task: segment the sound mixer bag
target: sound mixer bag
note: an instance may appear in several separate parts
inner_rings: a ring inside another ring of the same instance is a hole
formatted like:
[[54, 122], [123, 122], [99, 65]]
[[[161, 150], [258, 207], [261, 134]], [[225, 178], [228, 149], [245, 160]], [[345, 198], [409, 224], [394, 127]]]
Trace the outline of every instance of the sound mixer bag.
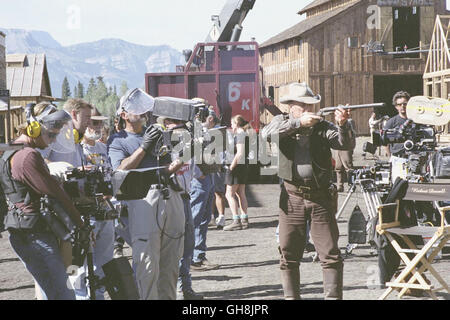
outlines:
[[367, 222], [359, 206], [356, 205], [350, 217], [348, 224], [348, 243], [355, 244], [366, 244], [366, 226]]

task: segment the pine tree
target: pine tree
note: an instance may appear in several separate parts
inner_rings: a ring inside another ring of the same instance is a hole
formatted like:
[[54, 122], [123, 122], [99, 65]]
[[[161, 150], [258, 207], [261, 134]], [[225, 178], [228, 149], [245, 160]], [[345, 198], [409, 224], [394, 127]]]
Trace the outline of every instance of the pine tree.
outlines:
[[76, 86], [74, 86], [73, 97], [75, 98], [79, 98], [78, 95], [78, 87]]
[[97, 105], [100, 104], [104, 103], [106, 99], [108, 96], [108, 90], [103, 80], [103, 78], [102, 76], [98, 76], [97, 79], [97, 84], [95, 92], [95, 97], [93, 102]]
[[67, 77], [65, 77], [62, 84], [62, 89], [61, 98], [62, 100], [66, 100], [70, 97], [71, 97], [70, 85], [67, 79]]
[[78, 98], [84, 98], [84, 86], [79, 80], [77, 85], [78, 91]]
[[96, 86], [95, 81], [92, 77], [89, 82], [88, 88], [85, 96], [85, 100], [90, 103], [93, 103], [95, 96]]
[[127, 82], [126, 81], [122, 81], [120, 89], [120, 97], [122, 97], [128, 90]]

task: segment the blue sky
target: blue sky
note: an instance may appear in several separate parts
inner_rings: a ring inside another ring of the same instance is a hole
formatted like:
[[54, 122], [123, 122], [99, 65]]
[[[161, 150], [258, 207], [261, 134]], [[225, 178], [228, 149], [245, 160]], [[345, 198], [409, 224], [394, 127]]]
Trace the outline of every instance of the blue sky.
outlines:
[[[0, 27], [47, 31], [59, 42], [64, 45], [93, 41], [105, 38], [118, 38], [134, 43], [146, 45], [156, 45], [167, 44], [179, 50], [193, 47], [195, 43], [204, 41], [212, 26], [211, 15], [220, 14], [226, 0], [130, 0], [123, 1], [111, 0], [7, 0], [8, 4], [0, 9]], [[302, 20], [305, 16], [300, 16], [296, 13], [313, 0], [256, 0], [255, 6], [250, 12], [244, 22], [244, 30], [240, 40], [250, 40], [252, 36], [260, 43], [266, 40]]]

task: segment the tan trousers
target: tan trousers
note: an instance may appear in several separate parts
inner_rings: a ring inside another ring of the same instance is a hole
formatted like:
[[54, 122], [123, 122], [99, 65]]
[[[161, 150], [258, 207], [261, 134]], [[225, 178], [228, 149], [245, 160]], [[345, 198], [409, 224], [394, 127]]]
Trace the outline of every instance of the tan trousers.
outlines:
[[338, 188], [343, 187], [344, 182], [345, 180], [344, 175], [346, 175], [349, 170], [353, 168], [353, 151], [335, 150], [333, 150], [333, 157], [335, 160], [335, 168], [337, 180], [337, 186]]
[[129, 227], [132, 244], [132, 254], [135, 267], [137, 285], [141, 300], [175, 300], [179, 267], [179, 263], [183, 253], [185, 221], [184, 208], [180, 193], [170, 190], [170, 199], [165, 201], [159, 189], [150, 189], [145, 199], [127, 201], [129, 217]]

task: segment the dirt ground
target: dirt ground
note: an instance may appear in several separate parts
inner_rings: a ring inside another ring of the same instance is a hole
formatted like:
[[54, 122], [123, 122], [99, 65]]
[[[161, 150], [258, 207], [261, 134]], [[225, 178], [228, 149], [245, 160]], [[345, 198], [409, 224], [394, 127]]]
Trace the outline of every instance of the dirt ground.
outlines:
[[[210, 227], [207, 240], [208, 247], [207, 258], [212, 262], [220, 264], [220, 269], [204, 272], [193, 272], [192, 277], [194, 290], [205, 295], [205, 299], [222, 300], [239, 300], [243, 299], [260, 300], [281, 300], [283, 295], [279, 273], [279, 257], [275, 232], [278, 221], [278, 208], [279, 186], [274, 184], [248, 186], [250, 228], [246, 230], [227, 232]], [[361, 245], [352, 251], [352, 255], [345, 255], [345, 250], [348, 240], [348, 219], [355, 205], [359, 204], [366, 214], [364, 201], [361, 193], [357, 192], [351, 198], [338, 222], [340, 233], [339, 245], [344, 256], [344, 299], [353, 300], [376, 300], [384, 291], [374, 286], [378, 279], [377, 257], [369, 245]], [[7, 239], [8, 233], [2, 233], [3, 237], [0, 241], [0, 300], [34, 300], [34, 285], [31, 277], [12, 250]], [[301, 294], [303, 299], [323, 299], [323, 294], [321, 264], [312, 261], [312, 253], [305, 253], [301, 266]], [[444, 253], [441, 259], [433, 265], [445, 280], [450, 284], [450, 254]], [[366, 159], [361, 155], [362, 143], [367, 139], [359, 137], [355, 155], [355, 165], [369, 165], [374, 161]], [[437, 294], [440, 299], [450, 300], [450, 294], [441, 292]], [[226, 213], [227, 223], [231, 223], [231, 213], [227, 207]], [[348, 192], [340, 193], [339, 204], [341, 204]], [[131, 260], [131, 250], [127, 247], [125, 253]], [[391, 294], [388, 299], [397, 300], [397, 294]], [[406, 297], [405, 299], [430, 299], [425, 297], [421, 298]], [[434, 278], [428, 277], [435, 284]]]

